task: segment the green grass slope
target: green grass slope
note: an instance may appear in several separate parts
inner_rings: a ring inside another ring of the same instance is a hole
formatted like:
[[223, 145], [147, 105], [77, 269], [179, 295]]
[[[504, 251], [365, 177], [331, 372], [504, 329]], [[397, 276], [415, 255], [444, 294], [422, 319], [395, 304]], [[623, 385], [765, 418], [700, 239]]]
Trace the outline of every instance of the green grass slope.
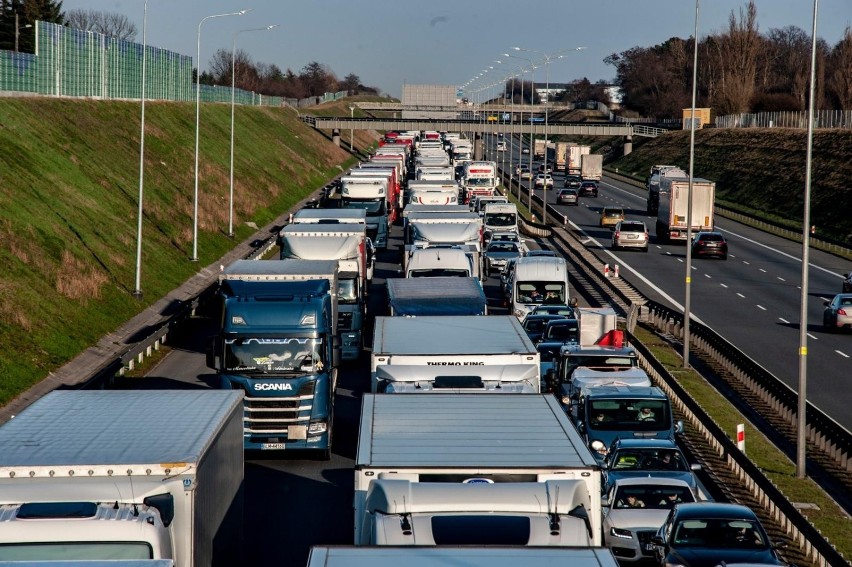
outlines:
[[[717, 182], [717, 201], [758, 215], [785, 220], [800, 228], [803, 216], [807, 136], [805, 130], [772, 128], [768, 129], [709, 129], [696, 132], [694, 174]], [[817, 235], [852, 244], [852, 153], [852, 130], [816, 130], [814, 134], [811, 197], [811, 224], [817, 226]], [[634, 136], [634, 152], [609, 163], [607, 167], [618, 168], [620, 173], [633, 175], [644, 181], [652, 164], [676, 164], [688, 170], [690, 137], [689, 131], [674, 131], [658, 138], [642, 141]]]
[[[139, 179], [140, 103], [22, 98], [0, 98], [0, 266], [0, 404], [5, 403], [136, 314], [141, 304], [131, 297], [135, 279], [136, 233]], [[194, 103], [146, 103], [144, 210], [141, 286], [146, 304], [156, 301], [234, 246], [228, 236], [230, 145], [230, 105], [203, 105], [200, 112], [198, 262], [192, 262], [195, 121]], [[295, 111], [285, 108], [237, 107], [235, 121], [234, 212], [235, 241], [246, 239], [256, 230], [245, 223], [264, 226], [338, 172], [350, 156], [298, 120]]]

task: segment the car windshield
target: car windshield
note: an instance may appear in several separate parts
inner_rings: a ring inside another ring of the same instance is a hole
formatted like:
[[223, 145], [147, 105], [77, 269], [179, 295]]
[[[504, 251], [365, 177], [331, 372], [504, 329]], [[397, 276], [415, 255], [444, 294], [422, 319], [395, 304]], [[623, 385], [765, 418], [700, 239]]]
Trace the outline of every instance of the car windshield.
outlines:
[[599, 400], [587, 398], [584, 410], [588, 418], [588, 427], [593, 430], [614, 431], [664, 431], [670, 429], [672, 424], [668, 400], [643, 399], [639, 400], [629, 399], [616, 399], [608, 398]]
[[644, 224], [640, 223], [622, 223], [621, 230], [625, 232], [645, 232], [645, 228]]
[[750, 520], [708, 519], [691, 519], [678, 522], [672, 532], [672, 545], [678, 547], [703, 547], [733, 549], [764, 549], [769, 547], [762, 531], [756, 522]]
[[282, 372], [287, 373], [310, 373], [323, 368], [325, 361], [323, 354], [323, 338], [237, 337], [226, 339], [224, 347], [224, 370], [228, 372], [236, 372], [245, 374]]
[[629, 448], [618, 449], [611, 459], [610, 464], [610, 470], [641, 470], [664, 471], [685, 471], [689, 470], [683, 457], [679, 450], [675, 449]]
[[517, 287], [518, 295], [518, 302], [534, 304], [549, 303], [564, 304], [566, 299], [565, 294], [565, 287], [563, 283], [555, 282], [542, 282], [527, 281], [523, 282], [519, 282]]
[[623, 211], [619, 209], [606, 209], [604, 213], [606, 217], [622, 217], [623, 215]]
[[651, 485], [630, 485], [620, 486], [616, 491], [611, 503], [611, 507], [618, 508], [671, 509], [675, 504], [695, 501], [689, 488], [685, 486], [679, 486]]
[[515, 253], [519, 253], [518, 249], [515, 243], [511, 242], [494, 242], [488, 246], [487, 252], [498, 252]]
[[699, 239], [703, 241], [714, 241], [718, 242], [723, 240], [722, 234], [705, 233], [699, 235]]

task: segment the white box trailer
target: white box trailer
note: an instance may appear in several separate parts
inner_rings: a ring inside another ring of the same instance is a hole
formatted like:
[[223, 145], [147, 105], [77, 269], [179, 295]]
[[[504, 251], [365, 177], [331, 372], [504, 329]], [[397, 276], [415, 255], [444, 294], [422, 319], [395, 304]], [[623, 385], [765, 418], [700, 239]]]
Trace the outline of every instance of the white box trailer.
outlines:
[[[659, 199], [656, 226], [656, 233], [657, 241], [663, 243], [674, 240], [687, 241], [687, 216], [689, 209], [688, 201], [689, 189], [689, 179], [677, 177], [661, 177], [659, 183]], [[715, 182], [700, 178], [694, 178], [692, 188], [692, 232], [709, 231], [714, 229]]]
[[56, 391], [47, 394], [0, 428], [0, 560], [95, 559], [105, 556], [133, 559], [172, 559], [176, 567], [232, 566], [241, 564], [243, 521], [243, 394], [235, 390], [109, 391]]
[[[448, 538], [445, 528], [436, 533], [431, 518], [460, 516], [525, 517], [528, 543], [542, 545], [565, 545], [562, 533], [587, 541], [579, 545], [601, 545], [601, 469], [553, 395], [527, 394], [443, 394], [428, 393], [417, 395], [364, 394], [355, 466], [355, 544], [365, 544], [380, 539], [374, 530], [377, 525], [389, 529], [381, 539], [399, 543], [400, 520], [408, 519], [413, 535], [423, 536], [413, 544], [433, 544]], [[477, 522], [472, 520], [465, 525], [456, 524], [461, 542], [475, 537]], [[556, 533], [539, 537], [537, 529], [542, 515], [549, 518]], [[391, 495], [391, 513], [396, 513], [396, 526], [386, 520], [381, 501]], [[452, 526], [450, 519], [442, 527]], [[506, 527], [491, 525], [496, 530]], [[483, 519], [480, 528], [489, 522]]]
[[503, 547], [495, 548], [479, 547], [370, 547], [316, 546], [311, 549], [307, 567], [553, 567], [557, 566], [586, 567], [619, 567], [609, 548], [551, 548]]
[[303, 208], [294, 214], [291, 222], [295, 224], [366, 224], [366, 211], [362, 209], [322, 208]]
[[515, 392], [540, 392], [540, 355], [517, 319], [511, 316], [492, 316], [460, 315], [454, 316], [376, 317], [371, 363], [371, 392], [384, 391], [391, 385], [399, 389], [405, 382], [420, 383], [419, 388], [438, 391]]
[[60, 560], [54, 560], [36, 561], [22, 560], [0, 561], [0, 567], [174, 567], [174, 562], [170, 560], [145, 559], [139, 560], [67, 560], [64, 559]]

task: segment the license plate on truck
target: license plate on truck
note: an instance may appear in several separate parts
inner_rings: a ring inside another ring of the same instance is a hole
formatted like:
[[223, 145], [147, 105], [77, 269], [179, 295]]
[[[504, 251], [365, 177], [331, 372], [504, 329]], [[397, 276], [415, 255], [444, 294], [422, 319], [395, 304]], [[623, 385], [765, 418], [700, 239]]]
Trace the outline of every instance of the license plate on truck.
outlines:
[[285, 443], [262, 443], [261, 446], [261, 450], [281, 450], [285, 449], [286, 445]]

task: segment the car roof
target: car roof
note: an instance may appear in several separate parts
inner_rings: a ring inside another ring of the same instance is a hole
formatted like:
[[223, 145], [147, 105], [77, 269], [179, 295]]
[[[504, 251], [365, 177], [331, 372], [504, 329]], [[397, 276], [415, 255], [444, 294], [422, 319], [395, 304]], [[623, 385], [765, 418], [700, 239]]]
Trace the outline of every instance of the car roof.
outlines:
[[557, 256], [556, 252], [552, 250], [546, 249], [534, 249], [527, 252], [527, 257], [546, 256]]
[[535, 320], [551, 320], [562, 319], [566, 316], [556, 314], [548, 313], [531, 313], [525, 316], [524, 321]]
[[729, 519], [745, 519], [755, 521], [759, 521], [755, 513], [748, 507], [740, 504], [711, 502], [694, 502], [692, 503], [680, 503], [675, 506], [675, 516], [678, 520], [683, 519], [698, 518]]
[[557, 315], [558, 319], [553, 319], [552, 321], [548, 322], [548, 326], [556, 326], [575, 325], [579, 324], [577, 319], [561, 315]]
[[689, 489], [690, 487], [688, 483], [681, 479], [666, 477], [643, 476], [641, 477], [621, 477], [616, 479], [613, 484], [620, 486], [650, 485], [661, 486], [677, 486]]
[[639, 448], [662, 449], [679, 449], [674, 441], [670, 439], [640, 439], [618, 438], [613, 443], [613, 449], [626, 448]]

